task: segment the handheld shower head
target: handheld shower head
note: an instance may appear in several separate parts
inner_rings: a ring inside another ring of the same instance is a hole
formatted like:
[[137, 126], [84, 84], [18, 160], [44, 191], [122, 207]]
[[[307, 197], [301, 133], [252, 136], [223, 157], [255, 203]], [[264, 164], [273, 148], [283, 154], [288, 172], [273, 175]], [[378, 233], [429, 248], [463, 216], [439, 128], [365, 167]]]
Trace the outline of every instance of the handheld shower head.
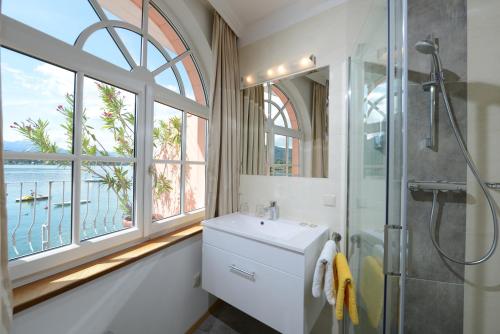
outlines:
[[438, 53], [438, 49], [436, 44], [432, 41], [428, 40], [419, 40], [415, 45], [415, 49], [419, 52], [425, 54], [433, 54]]
[[427, 40], [422, 40], [418, 41], [415, 45], [415, 49], [420, 53], [432, 56], [434, 64], [434, 68], [435, 72], [438, 76], [438, 78], [443, 79], [442, 67], [439, 55], [438, 45], [433, 41], [426, 39]]

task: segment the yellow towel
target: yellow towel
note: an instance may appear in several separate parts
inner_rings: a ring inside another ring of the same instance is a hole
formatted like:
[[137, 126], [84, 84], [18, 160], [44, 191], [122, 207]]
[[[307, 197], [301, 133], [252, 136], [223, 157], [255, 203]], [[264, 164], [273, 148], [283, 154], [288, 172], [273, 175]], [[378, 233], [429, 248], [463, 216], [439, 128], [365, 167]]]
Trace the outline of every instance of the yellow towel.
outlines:
[[381, 261], [373, 256], [368, 256], [363, 259], [362, 266], [362, 276], [360, 279], [360, 295], [365, 305], [369, 321], [373, 328], [378, 328], [381, 318], [384, 300], [384, 275]]
[[353, 280], [346, 257], [343, 253], [337, 253], [334, 260], [333, 270], [334, 272], [334, 285], [335, 295], [337, 296], [336, 307], [336, 316], [338, 320], [342, 320], [344, 312], [344, 303], [346, 306], [352, 323], [356, 326], [359, 322], [356, 301], [355, 288]]

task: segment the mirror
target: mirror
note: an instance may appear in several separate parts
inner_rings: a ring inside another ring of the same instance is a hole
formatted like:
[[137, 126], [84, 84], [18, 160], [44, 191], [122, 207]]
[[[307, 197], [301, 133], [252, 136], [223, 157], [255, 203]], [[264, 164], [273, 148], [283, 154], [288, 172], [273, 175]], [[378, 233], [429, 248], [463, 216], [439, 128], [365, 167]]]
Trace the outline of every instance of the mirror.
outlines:
[[255, 175], [315, 177], [328, 177], [328, 97], [329, 67], [321, 68], [256, 85], [242, 90], [243, 123], [242, 128], [242, 161], [241, 170], [242, 174]]

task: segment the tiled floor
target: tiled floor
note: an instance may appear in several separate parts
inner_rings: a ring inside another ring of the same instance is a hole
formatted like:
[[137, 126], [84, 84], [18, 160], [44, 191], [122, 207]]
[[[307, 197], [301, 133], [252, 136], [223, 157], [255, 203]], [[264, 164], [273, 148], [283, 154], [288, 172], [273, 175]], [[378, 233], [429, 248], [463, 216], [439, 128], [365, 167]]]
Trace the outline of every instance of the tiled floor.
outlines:
[[195, 334], [272, 334], [277, 334], [278, 332], [242, 312], [226, 303], [222, 303], [220, 307], [217, 307], [195, 332]]

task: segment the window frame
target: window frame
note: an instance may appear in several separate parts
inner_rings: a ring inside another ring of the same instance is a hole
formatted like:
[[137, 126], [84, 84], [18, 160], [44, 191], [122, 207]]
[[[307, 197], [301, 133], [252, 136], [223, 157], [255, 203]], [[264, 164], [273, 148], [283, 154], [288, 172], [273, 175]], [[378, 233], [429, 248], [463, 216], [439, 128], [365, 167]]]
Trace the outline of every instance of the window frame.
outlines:
[[[157, 84], [153, 76], [147, 75], [140, 71], [128, 71], [104, 60], [22, 23], [0, 12], [0, 46], [29, 57], [57, 66], [75, 73], [74, 152], [62, 154], [48, 154], [32, 152], [4, 152], [4, 159], [34, 159], [44, 160], [59, 159], [73, 161], [72, 183], [73, 181], [72, 200], [75, 204], [80, 195], [81, 180], [79, 176], [82, 161], [112, 161], [123, 160], [129, 162], [132, 158], [90, 156], [78, 154], [81, 135], [78, 120], [81, 116], [83, 101], [83, 79], [87, 77], [136, 94], [135, 158], [133, 157], [135, 165], [134, 227], [80, 241], [80, 205], [72, 205], [72, 239], [70, 244], [8, 261], [11, 278], [15, 281], [29, 280], [33, 278], [69, 265], [75, 265], [87, 259], [103, 256], [117, 249], [126, 247], [199, 221], [204, 217], [204, 208], [169, 218], [159, 223], [151, 223], [152, 195], [152, 187], [148, 169], [152, 161], [152, 140], [145, 139], [151, 137], [154, 114], [154, 100], [171, 106], [199, 117], [209, 120], [209, 110], [205, 77], [201, 71], [195, 55], [178, 29], [169, 21], [187, 48], [200, 77], [206, 103], [202, 105], [188, 98]], [[143, 20], [148, 17], [145, 9], [151, 3], [168, 20], [161, 6], [149, 0], [143, 0]], [[147, 45], [147, 39], [143, 38], [141, 55]], [[141, 28], [144, 34], [147, 24]], [[205, 141], [207, 146], [208, 135]]]
[[[184, 201], [183, 201], [185, 181], [185, 165], [192, 162], [186, 161], [185, 157], [186, 139], [185, 133], [186, 129], [186, 119], [188, 113], [206, 120], [208, 125], [208, 114], [202, 113], [198, 110], [191, 111], [183, 101], [171, 100], [163, 94], [153, 94], [151, 102], [152, 106], [152, 111], [147, 113], [148, 117], [146, 121], [147, 133], [152, 134], [154, 125], [154, 103], [156, 102], [176, 109], [182, 111], [182, 132], [181, 155], [180, 160], [174, 160], [181, 165], [180, 190], [181, 201], [180, 206], [180, 214], [147, 224], [148, 232], [155, 235], [161, 232], [171, 232], [183, 226], [188, 222], [195, 220], [200, 220], [204, 218], [205, 208], [195, 210], [188, 212], [184, 212]], [[147, 213], [144, 218], [148, 217], [151, 222], [153, 204], [153, 200], [151, 195], [153, 187], [151, 173], [148, 172], [148, 176], [145, 181], [146, 187], [149, 191], [148, 196], [144, 196], [146, 201], [145, 206]], [[145, 152], [146, 156], [146, 164], [148, 168], [153, 168], [156, 159], [153, 158], [153, 145], [148, 145]], [[207, 153], [208, 135], [205, 140], [205, 156]], [[205, 158], [205, 163], [195, 162], [205, 165], [205, 176], [207, 171], [206, 166], [206, 155]]]

